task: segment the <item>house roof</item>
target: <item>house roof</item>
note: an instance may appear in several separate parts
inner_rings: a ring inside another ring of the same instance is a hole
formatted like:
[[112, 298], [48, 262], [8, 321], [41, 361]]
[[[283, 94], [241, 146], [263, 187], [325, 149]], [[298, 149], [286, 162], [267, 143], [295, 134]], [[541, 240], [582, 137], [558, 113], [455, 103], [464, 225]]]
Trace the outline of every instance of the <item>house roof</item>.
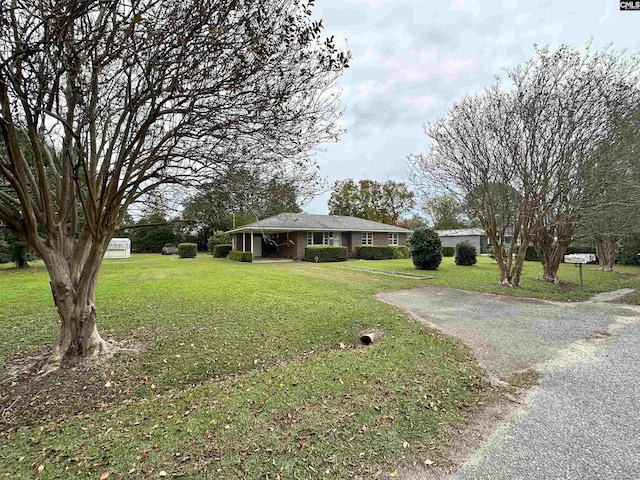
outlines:
[[483, 229], [479, 228], [470, 228], [468, 229], [460, 229], [440, 230], [436, 230], [436, 231], [440, 237], [450, 237], [471, 236], [483, 236], [487, 234]]
[[264, 231], [281, 232], [302, 230], [309, 231], [353, 231], [376, 232], [391, 233], [389, 232], [406, 233], [410, 233], [413, 231], [399, 227], [350, 216], [323, 215], [300, 213], [282, 213], [229, 231], [226, 233], [238, 233], [254, 231]]

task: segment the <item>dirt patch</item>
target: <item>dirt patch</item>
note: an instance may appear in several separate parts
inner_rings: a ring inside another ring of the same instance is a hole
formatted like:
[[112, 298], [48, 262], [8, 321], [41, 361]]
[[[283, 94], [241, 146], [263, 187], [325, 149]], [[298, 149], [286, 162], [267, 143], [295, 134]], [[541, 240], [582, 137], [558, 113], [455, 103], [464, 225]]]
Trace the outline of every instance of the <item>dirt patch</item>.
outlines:
[[123, 402], [123, 398], [132, 397], [129, 387], [140, 383], [139, 379], [133, 379], [129, 366], [136, 361], [136, 356], [144, 350], [141, 346], [122, 342], [110, 342], [112, 348], [109, 354], [100, 359], [66, 358], [58, 369], [44, 376], [40, 369], [43, 359], [47, 358], [50, 350], [44, 349], [31, 356], [19, 356], [9, 360], [0, 380], [0, 437], [5, 435], [20, 427], [55, 421], [70, 415], [82, 415], [90, 411], [98, 411]]
[[610, 332], [602, 330], [594, 330], [584, 339], [588, 342], [597, 342], [609, 337], [611, 337], [612, 334]]

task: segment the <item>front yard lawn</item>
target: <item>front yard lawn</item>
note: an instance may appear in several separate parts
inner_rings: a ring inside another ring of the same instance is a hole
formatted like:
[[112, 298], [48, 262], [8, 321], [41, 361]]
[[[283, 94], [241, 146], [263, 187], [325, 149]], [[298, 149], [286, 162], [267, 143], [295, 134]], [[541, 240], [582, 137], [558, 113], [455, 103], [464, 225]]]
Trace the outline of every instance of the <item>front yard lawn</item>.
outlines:
[[[495, 397], [468, 350], [453, 339], [419, 326], [399, 310], [374, 300], [374, 293], [417, 286], [414, 279], [381, 276], [312, 264], [244, 264], [205, 256], [185, 260], [159, 255], [134, 255], [130, 259], [104, 261], [97, 292], [98, 324], [104, 337], [143, 347], [137, 356], [120, 354], [96, 369], [77, 364], [43, 378], [22, 374], [14, 381], [5, 377], [0, 392], [0, 474], [15, 478], [106, 478], [150, 478], [182, 476], [189, 478], [370, 478], [404, 464], [438, 460], [441, 441], [475, 409]], [[38, 265], [30, 270], [0, 269], [0, 357], [5, 368], [53, 343], [58, 322], [45, 271]], [[375, 330], [378, 340], [368, 347], [357, 347], [358, 333]]]
[[[453, 257], [444, 257], [441, 264], [437, 270], [417, 270], [410, 260], [359, 261], [348, 264], [334, 265], [338, 268], [349, 268], [354, 267], [405, 273], [432, 275], [433, 279], [426, 280], [418, 286], [434, 285], [451, 288], [514, 296], [562, 301], [579, 301], [586, 300], [598, 293], [625, 288], [640, 288], [640, 266], [615, 266], [615, 272], [604, 272], [596, 270], [597, 265], [584, 265], [583, 270], [584, 291], [580, 291], [579, 276], [579, 268], [571, 264], [561, 264], [559, 272], [560, 279], [568, 283], [564, 285], [556, 285], [538, 280], [542, 273], [542, 268], [539, 262], [525, 262], [522, 277], [522, 288], [516, 289], [498, 285], [499, 274], [495, 261], [485, 256], [478, 256], [477, 264], [469, 267], [455, 265]], [[640, 303], [640, 298], [637, 294], [625, 298], [629, 302]]]

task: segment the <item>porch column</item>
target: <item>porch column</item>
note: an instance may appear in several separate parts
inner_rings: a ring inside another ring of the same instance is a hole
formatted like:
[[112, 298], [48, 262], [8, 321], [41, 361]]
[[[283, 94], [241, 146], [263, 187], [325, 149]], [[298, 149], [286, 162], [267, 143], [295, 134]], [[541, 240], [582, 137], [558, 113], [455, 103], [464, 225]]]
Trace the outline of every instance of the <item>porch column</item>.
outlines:
[[245, 249], [245, 237], [246, 237], [245, 233], [242, 233], [242, 250], [244, 253]]
[[254, 237], [253, 232], [254, 231], [250, 230], [251, 240], [251, 249], [252, 257], [254, 254]]

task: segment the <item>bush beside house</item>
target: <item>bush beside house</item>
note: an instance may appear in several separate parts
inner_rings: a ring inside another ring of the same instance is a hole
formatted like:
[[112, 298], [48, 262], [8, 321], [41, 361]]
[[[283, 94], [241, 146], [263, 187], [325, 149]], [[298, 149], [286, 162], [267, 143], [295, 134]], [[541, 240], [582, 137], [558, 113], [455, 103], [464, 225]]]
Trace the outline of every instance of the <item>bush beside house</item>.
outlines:
[[237, 250], [231, 250], [228, 255], [230, 260], [241, 262], [252, 262], [253, 258], [251, 252], [245, 252]]
[[229, 254], [232, 249], [233, 248], [231, 244], [218, 244], [213, 246], [213, 250], [212, 253], [214, 258], [226, 258]]
[[207, 246], [209, 252], [215, 256], [214, 249], [216, 245], [231, 245], [232, 243], [231, 236], [228, 234], [220, 230], [216, 230], [208, 239]]
[[356, 257], [360, 259], [369, 260], [405, 259], [409, 258], [409, 252], [408, 247], [404, 246], [382, 245], [359, 245], [355, 247], [356, 249]]
[[309, 246], [305, 248], [304, 261], [312, 262], [316, 262], [316, 256], [317, 258], [317, 263], [346, 261], [348, 253], [347, 247], [341, 246]]
[[442, 246], [438, 234], [432, 229], [424, 227], [417, 230], [413, 233], [409, 239], [409, 248], [412, 260], [417, 269], [424, 270], [436, 270], [440, 264], [442, 259]]
[[474, 266], [477, 262], [477, 255], [475, 247], [471, 245], [468, 241], [462, 241], [456, 245], [455, 250], [455, 264], [461, 266]]

